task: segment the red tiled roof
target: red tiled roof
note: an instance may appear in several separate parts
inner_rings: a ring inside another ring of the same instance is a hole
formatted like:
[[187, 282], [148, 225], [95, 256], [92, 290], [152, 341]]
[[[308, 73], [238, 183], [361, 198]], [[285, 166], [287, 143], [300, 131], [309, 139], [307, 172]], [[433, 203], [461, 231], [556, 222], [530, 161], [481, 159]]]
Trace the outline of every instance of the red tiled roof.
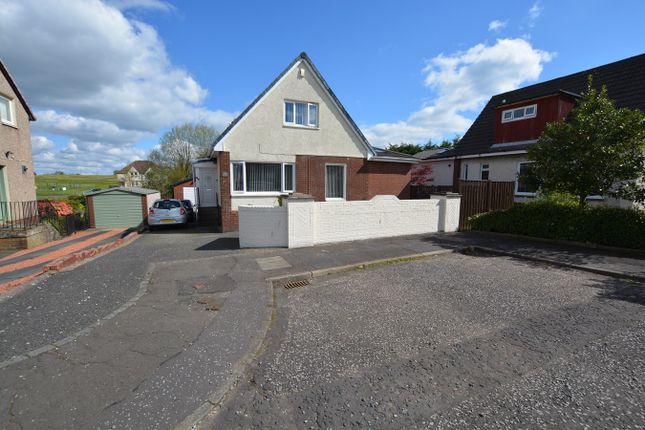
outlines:
[[134, 168], [136, 170], [140, 173], [145, 173], [152, 165], [153, 164], [149, 161], [145, 160], [137, 160], [132, 162], [116, 173], [123, 174], [127, 173], [130, 169], [130, 168]]

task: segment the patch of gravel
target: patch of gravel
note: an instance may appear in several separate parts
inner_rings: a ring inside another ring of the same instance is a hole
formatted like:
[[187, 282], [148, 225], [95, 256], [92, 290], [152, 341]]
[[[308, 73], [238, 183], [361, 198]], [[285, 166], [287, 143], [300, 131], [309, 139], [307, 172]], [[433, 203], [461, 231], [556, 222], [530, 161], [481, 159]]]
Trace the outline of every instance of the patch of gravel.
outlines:
[[[552, 422], [577, 424], [595, 422], [584, 419], [555, 419], [561, 416], [577, 416], [577, 408], [564, 404], [560, 409], [535, 407], [540, 396], [545, 401], [568, 384], [576, 390], [584, 408], [592, 408], [599, 388], [608, 393], [622, 393], [627, 385], [634, 388], [629, 394], [634, 401], [620, 401], [615, 408], [602, 411], [626, 428], [642, 416], [644, 400], [643, 373], [604, 372], [603, 380], [594, 385], [591, 370], [605, 367], [613, 359], [619, 367], [643, 368], [629, 359], [642, 355], [642, 342], [643, 286], [587, 273], [525, 263], [507, 258], [452, 255], [430, 260], [382, 267], [319, 280], [308, 287], [278, 292], [278, 319], [271, 333], [269, 348], [250, 371], [248, 380], [223, 409], [216, 424], [220, 427], [327, 428], [348, 427], [476, 427], [541, 426], [540, 413], [549, 414]], [[609, 336], [618, 343], [613, 347], [601, 348]], [[538, 374], [545, 388], [536, 390]], [[527, 406], [525, 417], [518, 411], [521, 404]]]

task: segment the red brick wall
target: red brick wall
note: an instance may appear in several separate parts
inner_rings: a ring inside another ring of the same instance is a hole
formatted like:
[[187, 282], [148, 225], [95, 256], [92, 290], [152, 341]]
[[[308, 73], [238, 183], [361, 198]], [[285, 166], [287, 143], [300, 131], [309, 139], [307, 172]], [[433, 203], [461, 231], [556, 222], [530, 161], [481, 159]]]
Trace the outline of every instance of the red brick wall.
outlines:
[[93, 197], [91, 196], [87, 196], [86, 199], [87, 209], [89, 217], [89, 227], [91, 228], [95, 228], [95, 220], [93, 204]]
[[173, 188], [173, 198], [178, 199], [184, 199], [184, 196], [183, 191], [184, 187], [193, 187], [194, 185], [192, 180], [175, 185]]
[[[296, 155], [296, 192], [308, 194], [314, 197], [314, 201], [325, 201], [325, 164], [346, 164], [347, 200], [368, 200], [377, 195], [394, 195], [402, 199], [410, 199], [411, 164], [378, 162], [368, 161], [362, 158]], [[220, 176], [222, 232], [237, 231], [239, 227], [238, 212], [231, 209], [230, 183], [230, 157], [228, 152], [221, 152], [218, 159]]]
[[378, 162], [368, 161], [362, 158], [342, 157], [329, 157], [297, 155], [296, 160], [296, 191], [312, 195], [316, 201], [325, 201], [325, 165], [329, 163], [338, 164], [347, 164], [347, 200], [365, 200], [370, 199], [376, 195], [386, 194], [393, 195], [405, 199], [410, 198], [411, 164]]
[[238, 211], [232, 211], [230, 189], [230, 181], [231, 177], [230, 168], [230, 154], [227, 152], [220, 152], [218, 159], [218, 168], [220, 177], [221, 209], [221, 222], [222, 232], [238, 231], [239, 227]]
[[145, 195], [141, 195], [142, 216], [142, 219], [144, 223], [147, 223], [148, 211], [149, 209], [147, 203], [147, 196]]
[[377, 195], [394, 195], [401, 199], [410, 199], [411, 168], [414, 165], [406, 163], [389, 163], [383, 162], [367, 161], [368, 173], [368, 189], [367, 198], [370, 199]]
[[364, 200], [368, 198], [367, 170], [364, 159], [360, 158], [344, 157], [331, 157], [299, 155], [296, 158], [296, 192], [308, 194], [314, 197], [315, 201], [325, 201], [325, 164], [345, 164], [347, 167], [346, 173], [347, 191], [347, 200]]

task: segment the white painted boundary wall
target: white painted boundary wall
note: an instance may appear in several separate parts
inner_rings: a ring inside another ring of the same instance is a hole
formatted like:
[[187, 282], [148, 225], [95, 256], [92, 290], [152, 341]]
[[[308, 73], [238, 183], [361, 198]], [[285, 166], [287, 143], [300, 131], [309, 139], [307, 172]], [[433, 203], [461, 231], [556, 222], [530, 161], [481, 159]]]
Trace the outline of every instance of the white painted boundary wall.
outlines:
[[449, 196], [434, 196], [430, 199], [416, 200], [400, 200], [394, 196], [377, 196], [368, 201], [314, 202], [313, 199], [288, 199], [285, 207], [239, 206], [240, 247], [305, 247], [319, 244], [428, 233], [443, 231], [454, 231], [458, 229], [460, 201], [460, 195]]
[[258, 247], [286, 247], [288, 243], [287, 228], [287, 207], [273, 206], [241, 206], [238, 208], [239, 214], [239, 239], [241, 248]]

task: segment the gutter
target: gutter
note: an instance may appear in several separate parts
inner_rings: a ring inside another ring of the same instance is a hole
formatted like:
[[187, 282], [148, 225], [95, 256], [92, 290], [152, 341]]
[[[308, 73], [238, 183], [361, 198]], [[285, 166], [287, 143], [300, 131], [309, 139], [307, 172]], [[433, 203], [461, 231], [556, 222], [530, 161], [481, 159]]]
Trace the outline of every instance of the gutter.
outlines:
[[498, 156], [515, 155], [520, 155], [528, 153], [526, 150], [516, 150], [514, 151], [506, 151], [498, 152], [484, 153], [469, 155], [454, 156], [450, 157], [434, 158], [430, 158], [422, 160], [427, 162], [438, 161], [463, 159], [482, 158]]

